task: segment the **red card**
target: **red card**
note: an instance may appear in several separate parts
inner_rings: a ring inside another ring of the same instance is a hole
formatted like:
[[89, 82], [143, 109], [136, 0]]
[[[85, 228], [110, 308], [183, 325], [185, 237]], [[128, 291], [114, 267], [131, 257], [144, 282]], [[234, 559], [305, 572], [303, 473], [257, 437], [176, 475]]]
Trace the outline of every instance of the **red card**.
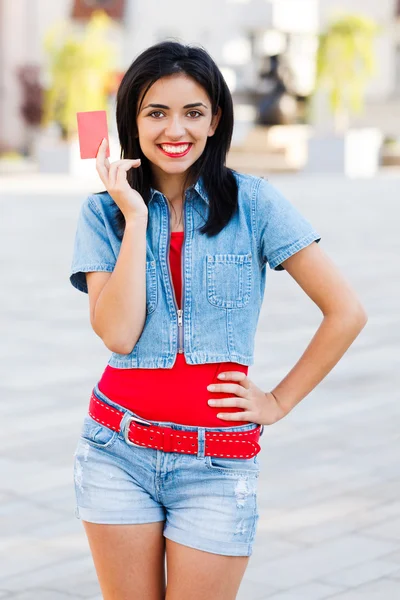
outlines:
[[106, 151], [106, 157], [110, 156], [109, 142], [108, 137], [107, 117], [105, 109], [98, 111], [94, 111], [76, 112], [77, 116], [78, 132], [80, 148], [80, 155], [82, 159], [92, 158], [96, 158], [99, 147], [103, 138], [106, 138], [108, 143]]

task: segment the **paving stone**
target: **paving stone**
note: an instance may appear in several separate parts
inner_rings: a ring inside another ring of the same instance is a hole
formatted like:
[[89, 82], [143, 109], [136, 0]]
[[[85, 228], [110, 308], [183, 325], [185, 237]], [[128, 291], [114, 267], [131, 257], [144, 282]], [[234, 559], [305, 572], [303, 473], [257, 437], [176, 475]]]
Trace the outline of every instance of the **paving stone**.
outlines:
[[237, 595], [235, 600], [262, 600], [276, 592], [276, 588], [271, 587], [267, 582], [261, 584], [259, 583], [255, 583], [248, 579], [245, 575], [242, 581]]
[[256, 582], [268, 581], [269, 584], [282, 590], [288, 589], [323, 577], [339, 570], [379, 558], [396, 548], [396, 544], [389, 541], [379, 541], [358, 535], [348, 535], [335, 540], [325, 542], [317, 545], [277, 559], [266, 561], [265, 565], [256, 567], [248, 566], [247, 571], [249, 579]]
[[276, 558], [280, 556], [287, 556], [300, 550], [306, 546], [297, 544], [282, 539], [276, 538], [270, 535], [267, 536], [258, 534], [258, 536], [254, 545], [253, 553], [250, 559], [249, 563], [252, 567], [265, 564], [268, 560]]
[[362, 533], [369, 536], [379, 538], [400, 540], [400, 518], [395, 519], [390, 519], [373, 527], [363, 528]]
[[399, 582], [386, 578], [381, 579], [358, 587], [358, 588], [347, 591], [331, 596], [331, 600], [399, 600]]
[[42, 566], [35, 565], [34, 561], [27, 562], [23, 571], [16, 574], [6, 573], [6, 570], [2, 571], [0, 579], [0, 587], [15, 593], [23, 591], [28, 588], [33, 589], [50, 587], [51, 582], [55, 590], [58, 587], [53, 583], [59, 579], [70, 577], [72, 582], [83, 574], [90, 572], [94, 573], [93, 559], [88, 553], [82, 554], [75, 553], [69, 558], [65, 558], [57, 561], [52, 558], [48, 558]]
[[50, 578], [46, 585], [62, 592], [70, 594], [72, 596], [86, 599], [102, 593], [101, 592], [94, 567], [94, 565], [83, 572], [74, 574], [74, 576], [63, 577], [62, 575], [56, 578]]
[[341, 585], [348, 588], [360, 586], [361, 585], [386, 576], [392, 576], [399, 570], [398, 565], [382, 560], [368, 561], [350, 568], [347, 568], [323, 577], [323, 581], [329, 584], [336, 585]]
[[389, 574], [388, 578], [396, 580], [400, 582], [400, 569], [399, 569], [396, 571]]
[[314, 582], [304, 585], [296, 586], [296, 588], [285, 592], [281, 592], [267, 596], [268, 600], [321, 600], [332, 597], [335, 593], [343, 591], [343, 587], [334, 586], [318, 582]]
[[40, 526], [40, 524], [46, 526], [51, 523], [56, 525], [62, 518], [59, 512], [48, 507], [38, 506], [26, 499], [17, 496], [14, 500], [0, 506], [0, 539], [6, 536], [14, 536], [20, 534], [24, 535], [31, 530]]
[[24, 592], [15, 596], [13, 596], [13, 600], [38, 600], [40, 597], [40, 600], [71, 600], [72, 596], [68, 594], [65, 594], [53, 589], [32, 589]]

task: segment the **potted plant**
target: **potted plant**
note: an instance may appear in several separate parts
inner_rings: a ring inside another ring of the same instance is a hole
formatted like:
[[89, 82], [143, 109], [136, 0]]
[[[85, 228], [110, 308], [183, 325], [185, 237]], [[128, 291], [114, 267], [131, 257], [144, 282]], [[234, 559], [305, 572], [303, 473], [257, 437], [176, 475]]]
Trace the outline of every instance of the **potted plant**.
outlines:
[[[315, 134], [309, 137], [307, 171], [317, 172], [339, 172], [351, 176], [372, 176], [378, 171], [383, 132], [376, 128], [349, 128], [349, 115], [359, 113], [364, 109], [366, 86], [376, 71], [376, 60], [374, 46], [375, 37], [381, 29], [376, 22], [366, 16], [357, 14], [349, 14], [332, 21], [324, 32], [320, 33], [316, 59], [316, 76], [315, 89], [312, 98], [312, 115], [318, 122], [318, 110], [322, 110], [322, 117], [319, 130], [317, 125]], [[334, 118], [331, 126], [329, 111]]]
[[80, 159], [76, 115], [78, 111], [108, 110], [108, 100], [115, 74], [116, 51], [114, 45], [107, 40], [106, 34], [113, 22], [103, 10], [96, 10], [80, 35], [72, 31], [70, 22], [64, 20], [58, 23], [47, 32], [44, 41], [44, 49], [49, 59], [48, 74], [49, 85], [44, 89], [43, 104], [43, 116], [41, 120], [41, 132], [36, 141], [36, 158], [39, 164], [39, 171], [44, 172], [80, 174], [90, 173], [93, 169], [93, 165]]

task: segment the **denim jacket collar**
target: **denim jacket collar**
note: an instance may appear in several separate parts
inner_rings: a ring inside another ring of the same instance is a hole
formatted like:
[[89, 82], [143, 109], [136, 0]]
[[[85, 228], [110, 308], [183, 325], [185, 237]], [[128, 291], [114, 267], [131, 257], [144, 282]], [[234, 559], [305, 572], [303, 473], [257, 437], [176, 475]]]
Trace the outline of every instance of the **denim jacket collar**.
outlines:
[[[204, 201], [208, 206], [209, 202], [209, 201], [207, 193], [204, 184], [203, 176], [200, 176], [195, 184], [189, 187], [188, 190], [192, 189], [196, 190], [198, 194]], [[156, 194], [161, 194], [161, 192], [160, 191], [156, 189], [151, 187], [150, 189], [150, 193], [151, 193], [149, 202], [149, 204]]]

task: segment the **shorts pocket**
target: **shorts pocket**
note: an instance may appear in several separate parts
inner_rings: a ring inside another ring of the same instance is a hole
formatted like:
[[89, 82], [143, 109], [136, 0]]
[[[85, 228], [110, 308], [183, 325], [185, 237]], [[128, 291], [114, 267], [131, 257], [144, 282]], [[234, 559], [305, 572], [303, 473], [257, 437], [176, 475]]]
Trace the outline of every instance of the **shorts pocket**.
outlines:
[[252, 283], [252, 255], [251, 254], [222, 254], [206, 255], [206, 264], [207, 298], [209, 303], [217, 307], [226, 308], [241, 308], [247, 305], [250, 299]]
[[98, 422], [89, 415], [86, 415], [83, 424], [81, 432], [81, 439], [87, 442], [91, 445], [98, 448], [109, 448], [114, 444], [118, 437], [118, 431], [115, 431]]
[[231, 474], [235, 476], [242, 474], [249, 476], [259, 477], [259, 473], [260, 467], [257, 456], [243, 459], [209, 456], [205, 456], [205, 464], [207, 468], [213, 471], [217, 471], [228, 475]]

